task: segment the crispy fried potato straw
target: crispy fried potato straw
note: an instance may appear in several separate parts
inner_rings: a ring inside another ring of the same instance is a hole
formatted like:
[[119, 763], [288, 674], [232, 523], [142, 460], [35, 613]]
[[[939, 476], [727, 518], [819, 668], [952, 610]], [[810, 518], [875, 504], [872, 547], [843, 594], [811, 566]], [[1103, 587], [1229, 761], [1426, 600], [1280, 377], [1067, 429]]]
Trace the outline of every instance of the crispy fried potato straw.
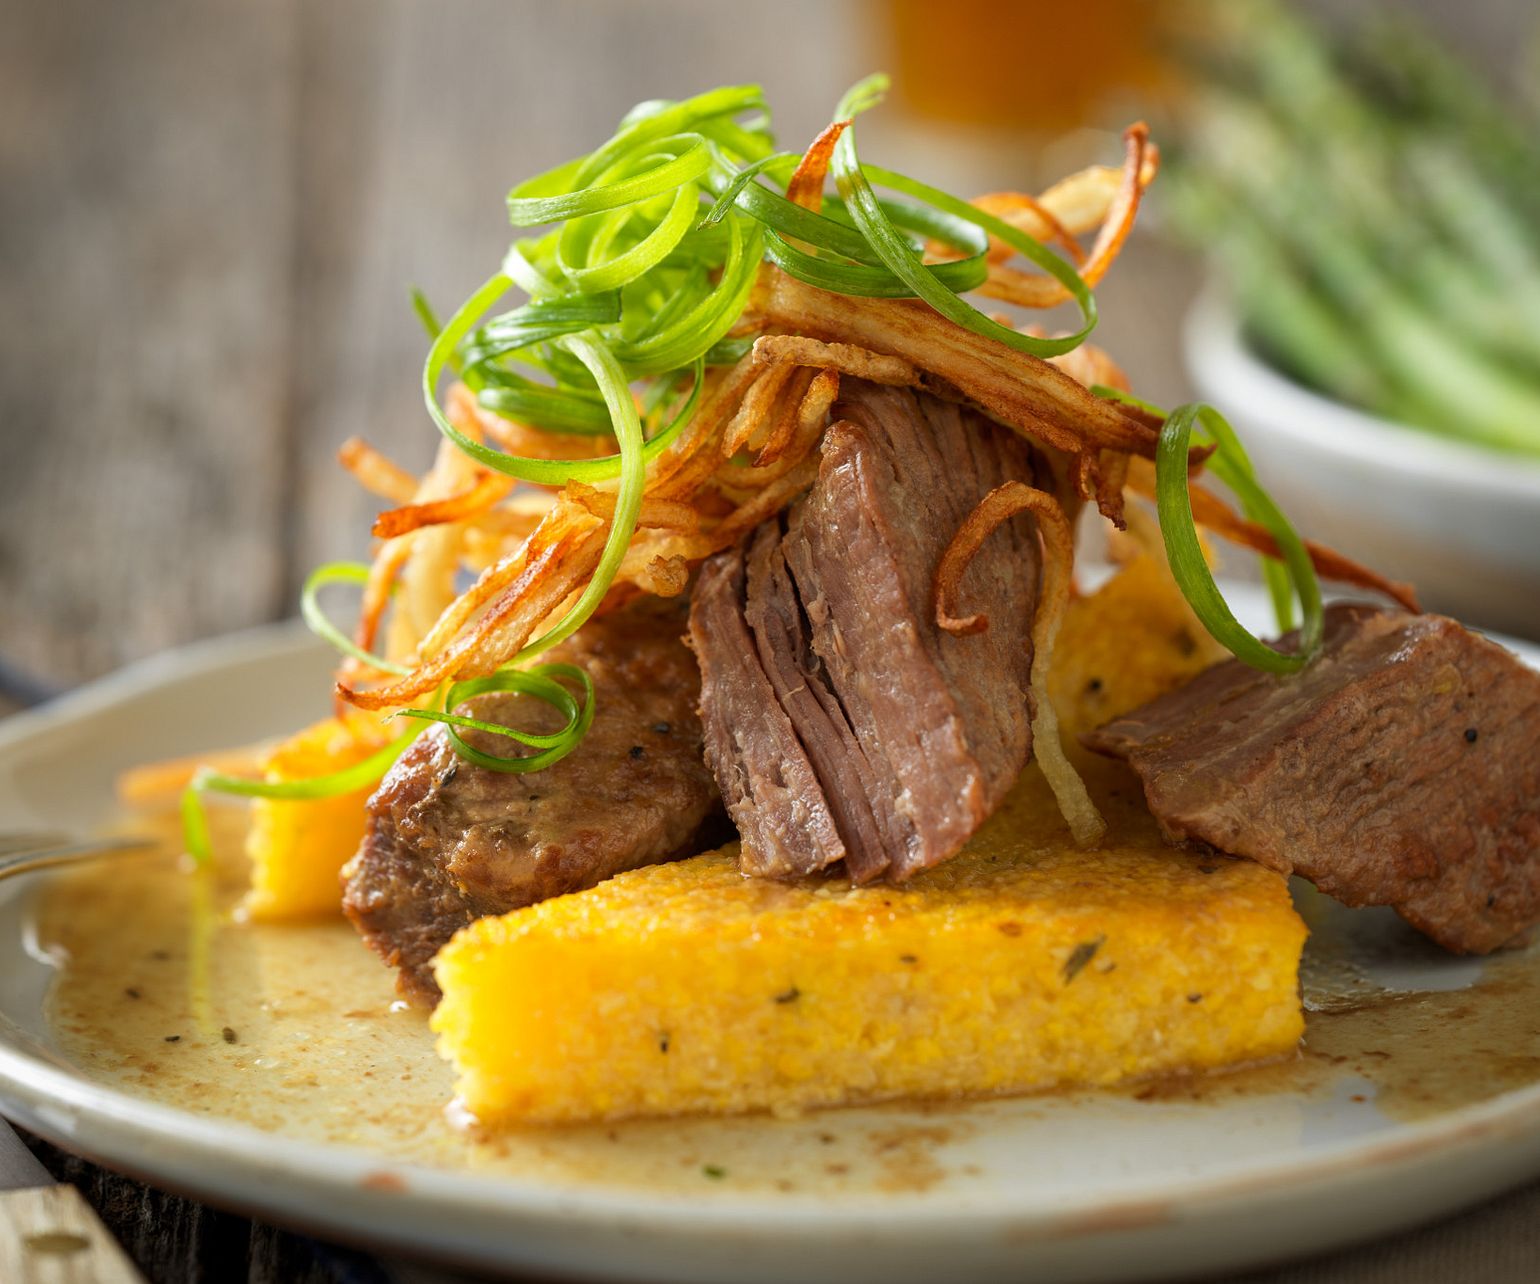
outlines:
[[[1062, 370], [1088, 389], [1094, 385], [1103, 385], [1131, 393], [1131, 386], [1126, 374], [1104, 349], [1090, 343], [1084, 343], [1075, 350], [1048, 359], [1050, 363]], [[1162, 421], [1154, 417], [1149, 417], [1153, 429], [1157, 431]], [[1125, 405], [1125, 413], [1137, 411], [1137, 407]]]
[[[688, 532], [696, 531], [700, 525], [700, 514], [688, 504], [676, 501], [644, 497], [638, 519], [637, 527]], [[617, 500], [613, 493], [573, 480], [564, 489], [564, 496], [607, 522], [613, 520]]]
[[719, 453], [725, 458], [730, 458], [745, 449], [762, 444], [768, 434], [768, 423], [778, 397], [796, 369], [792, 364], [772, 365], [761, 363], [769, 366], [749, 387], [723, 435]]
[[[796, 368], [777, 398], [770, 413], [763, 442], [759, 444], [754, 459], [754, 467], [758, 469], [766, 468], [803, 443], [799, 434], [802, 407], [815, 378], [826, 372], [808, 368]], [[807, 442], [804, 447], [810, 449], [812, 442]]]
[[[1133, 226], [1144, 190], [1148, 184], [1146, 177], [1147, 159], [1152, 151], [1147, 126], [1140, 121], [1124, 132], [1125, 160], [1117, 192], [1106, 212], [1091, 253], [1078, 268], [1087, 285], [1094, 286], [1100, 281], [1116, 258]], [[1072, 297], [1063, 285], [1052, 277], [1009, 267], [1002, 262], [990, 265], [988, 278], [977, 290], [981, 294], [1023, 306], [1037, 308], [1052, 307]]]
[[[995, 192], [976, 197], [971, 203], [1039, 241], [1060, 244], [1078, 268], [1087, 260], [1075, 237], [1107, 224], [1112, 206], [1126, 182], [1126, 168], [1095, 165], [1059, 181], [1036, 197], [1016, 192]], [[1159, 149], [1152, 143], [1146, 144], [1138, 176], [1140, 189], [1148, 188], [1158, 173]], [[1003, 263], [1014, 255], [1012, 248], [991, 236], [987, 258], [990, 263]], [[955, 259], [961, 255], [957, 249], [936, 240], [927, 247], [930, 256], [937, 259]]]
[[721, 470], [714, 482], [720, 492], [736, 502], [743, 502], [763, 487], [779, 480], [799, 465], [817, 443], [823, 432], [828, 413], [839, 394], [840, 378], [838, 371], [825, 368], [812, 371], [813, 377], [796, 411], [793, 438], [781, 455], [772, 462], [761, 465], [757, 459], [752, 467]]
[[367, 491], [399, 505], [409, 503], [415, 494], [418, 486], [417, 478], [360, 437], [354, 436], [345, 441], [338, 451], [338, 461]]
[[942, 556], [935, 576], [935, 616], [938, 626], [955, 634], [979, 633], [989, 626], [984, 614], [959, 615], [957, 599], [964, 573], [986, 538], [1011, 517], [1028, 512], [1034, 514], [1043, 551], [1042, 584], [1032, 630], [1033, 650], [1029, 684], [1033, 752], [1078, 846], [1094, 846], [1106, 832], [1106, 824], [1086, 790], [1086, 786], [1062, 750], [1056, 714], [1046, 686], [1053, 648], [1069, 597], [1073, 573], [1073, 528], [1054, 496], [1012, 480], [990, 491], [961, 525]]
[[719, 445], [722, 433], [736, 412], [751, 383], [763, 374], [763, 368], [755, 366], [751, 353], [746, 355], [723, 376], [680, 438], [671, 445], [655, 463], [648, 480], [647, 493], [662, 498], [690, 501], [722, 467]]
[[[1002, 192], [986, 194], [973, 199], [972, 204], [1027, 233], [1040, 241], [1059, 245], [1078, 268], [1085, 260], [1085, 251], [1052, 209], [1038, 198], [1025, 193]], [[995, 237], [990, 237], [986, 260], [991, 263], [1001, 263], [1012, 257], [1015, 251], [1011, 246]], [[932, 242], [928, 249], [938, 257], [955, 257], [959, 252], [941, 242]]]
[[[1038, 196], [1037, 201], [1070, 235], [1080, 235], [1108, 222], [1109, 210], [1126, 180], [1122, 167], [1096, 165], [1088, 167], [1059, 181]], [[1018, 207], [995, 211], [1001, 218], [1039, 240], [1047, 239], [1052, 229], [1037, 219], [1029, 208]], [[1146, 148], [1139, 180], [1142, 187], [1149, 187], [1158, 172], [1159, 152], [1151, 143]]]
[[[359, 707], [376, 710], [394, 709], [436, 688], [442, 681], [459, 675], [491, 672], [521, 648], [541, 622], [592, 574], [600, 559], [608, 526], [576, 505], [560, 504], [513, 559], [516, 573], [464, 635], [456, 628], [440, 628], [446, 618], [462, 624], [475, 608], [476, 586], [453, 601], [423, 643], [421, 650], [426, 655], [436, 634], [447, 638], [440, 649], [410, 674], [382, 688], [364, 691], [338, 684], [338, 695]], [[487, 572], [481, 581], [500, 579]]]
[[376, 518], [371, 532], [376, 538], [390, 539], [424, 527], [464, 520], [487, 510], [509, 494], [514, 485], [514, 479], [495, 472], [484, 472], [469, 489], [442, 499], [407, 505], [382, 512]]
[[[1189, 488], [1194, 519], [1197, 524], [1230, 541], [1271, 557], [1282, 557], [1275, 539], [1266, 529], [1241, 517], [1221, 498], [1200, 484], [1192, 483]], [[1414, 589], [1410, 584], [1391, 580], [1334, 550], [1309, 540], [1302, 542], [1318, 574], [1323, 578], [1380, 593], [1412, 612], [1422, 611]], [[1127, 484], [1129, 489], [1151, 500], [1155, 498], [1154, 469], [1136, 460], [1128, 473]]]
[[648, 554], [642, 549], [632, 548], [622, 562], [620, 576], [633, 585], [657, 596], [672, 597], [682, 593], [689, 583], [689, 563], [681, 554], [664, 555]]
[[[455, 524], [424, 527], [396, 538], [410, 542], [410, 553], [398, 576], [399, 587], [387, 627], [387, 657], [397, 662], [408, 662], [424, 634], [455, 597], [455, 578], [463, 534]], [[480, 472], [474, 461], [445, 440], [416, 495], [416, 502], [423, 503], [445, 498], [470, 487]], [[475, 424], [466, 419], [461, 431], [476, 432]]]
[[[1157, 433], [1113, 403], [1095, 397], [1071, 377], [1049, 363], [964, 330], [919, 301], [854, 298], [817, 289], [772, 268], [762, 304], [766, 322], [795, 335], [820, 338], [898, 358], [948, 384], [1004, 424], [1037, 443], [1075, 456], [1089, 447], [1119, 449], [1153, 458]], [[920, 386], [945, 394], [924, 377]]]
[[840, 137], [852, 122], [847, 119], [831, 123], [815, 139], [804, 154], [790, 180], [786, 192], [787, 199], [816, 213], [821, 210], [824, 188], [833, 150]]
[[755, 363], [773, 368], [796, 365], [830, 369], [875, 383], [896, 386], [919, 386], [923, 380], [920, 371], [909, 361], [845, 343], [821, 341], [794, 335], [766, 335], [756, 340], [751, 353]]
[[[396, 540], [383, 547], [371, 566], [369, 577], [365, 584], [359, 618], [354, 635], [354, 642], [362, 649], [372, 652], [378, 635], [379, 627], [401, 572], [411, 553], [411, 541]], [[360, 673], [367, 667], [355, 660], [353, 664]]]

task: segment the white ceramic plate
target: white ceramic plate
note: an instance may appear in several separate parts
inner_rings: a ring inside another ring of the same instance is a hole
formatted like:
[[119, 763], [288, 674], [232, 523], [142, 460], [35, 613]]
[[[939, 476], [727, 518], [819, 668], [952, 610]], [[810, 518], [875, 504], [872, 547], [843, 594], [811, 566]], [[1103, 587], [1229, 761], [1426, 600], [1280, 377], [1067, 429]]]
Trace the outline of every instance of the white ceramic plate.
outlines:
[[[1540, 1012], [1514, 995], [1534, 996], [1540, 949], [1487, 965], [1440, 955], [1379, 911], [1347, 912], [1307, 897], [1314, 972], [1418, 992], [1360, 1016], [1313, 1016], [1310, 1075], [1274, 1070], [1203, 1086], [941, 1106], [835, 1111], [802, 1119], [643, 1124], [613, 1129], [611, 1165], [545, 1163], [526, 1172], [408, 1162], [385, 1146], [347, 1146], [221, 1119], [218, 1102], [178, 1110], [70, 1063], [51, 1027], [46, 1003], [56, 961], [38, 948], [31, 916], [37, 881], [0, 885], [0, 1103], [21, 1124], [88, 1157], [200, 1198], [373, 1246], [394, 1246], [493, 1268], [561, 1271], [630, 1280], [772, 1281], [1115, 1280], [1170, 1277], [1282, 1259], [1389, 1232], [1487, 1197], [1540, 1171], [1540, 1070], [1514, 1075], [1515, 1063], [1540, 1068]], [[283, 733], [311, 717], [332, 657], [289, 627], [235, 636], [139, 666], [47, 708], [0, 724], [0, 828], [93, 825], [110, 815], [114, 774], [135, 762]], [[593, 1140], [558, 1132], [536, 1145], [548, 1157]], [[701, 1171], [718, 1146], [732, 1150], [732, 1173]], [[1432, 1089], [1440, 1046], [1456, 1092]], [[1506, 989], [1482, 982], [1483, 969], [1503, 972]], [[1261, 603], [1235, 589], [1253, 622]]]

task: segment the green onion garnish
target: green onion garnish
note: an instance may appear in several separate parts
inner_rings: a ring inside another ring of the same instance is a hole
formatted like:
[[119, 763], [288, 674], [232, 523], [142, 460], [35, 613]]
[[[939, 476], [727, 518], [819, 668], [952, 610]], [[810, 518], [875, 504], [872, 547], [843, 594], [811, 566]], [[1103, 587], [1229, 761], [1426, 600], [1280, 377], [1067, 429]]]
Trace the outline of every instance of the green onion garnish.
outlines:
[[[526, 670], [506, 669], [488, 676], [465, 680], [451, 685], [445, 701], [445, 709], [450, 711], [475, 696], [491, 692], [510, 692], [529, 695], [555, 707], [568, 718], [562, 730], [548, 735], [524, 732], [507, 726], [440, 710], [404, 709], [400, 716], [437, 721], [446, 725], [450, 743], [460, 757], [482, 767], [505, 773], [525, 773], [543, 770], [571, 753], [583, 739], [593, 720], [595, 707], [593, 685], [586, 672], [575, 665], [545, 664]], [[484, 752], [467, 743], [458, 733], [462, 727], [500, 735], [539, 752], [534, 754], [503, 756]], [[584, 692], [581, 703], [557, 678], [578, 683]]]
[[[831, 168], [836, 184], [858, 229], [863, 233], [884, 264], [916, 294], [945, 316], [977, 334], [1038, 357], [1060, 355], [1081, 345], [1098, 320], [1093, 294], [1074, 268], [1034, 239], [964, 201], [899, 174], [860, 163], [856, 152], [855, 125], [850, 125], [835, 144]], [[1064, 285], [1082, 310], [1083, 326], [1075, 334], [1055, 339], [1033, 337], [996, 322], [964, 301], [924, 269], [918, 251], [903, 237], [873, 191], [872, 180], [933, 205], [937, 210], [985, 229], [1036, 263]], [[842, 98], [836, 115], [850, 119], [879, 103], [889, 83], [886, 76], [876, 75], [859, 82]]]
[[361, 790], [379, 781], [424, 728], [414, 726], [410, 731], [392, 741], [368, 757], [340, 771], [300, 780], [274, 781], [235, 776], [206, 768], [197, 772], [183, 793], [180, 804], [185, 848], [196, 861], [207, 861], [212, 854], [202, 796], [207, 791], [239, 796], [295, 800], [309, 800], [333, 797]]
[[[1239, 659], [1259, 669], [1281, 673], [1295, 672], [1307, 665], [1320, 650], [1324, 626], [1321, 590], [1311, 557], [1291, 523], [1257, 481], [1249, 459], [1231, 425], [1214, 407], [1191, 402], [1166, 414], [1156, 406], [1116, 389], [1095, 385], [1094, 394], [1130, 404], [1166, 420], [1160, 429], [1156, 457], [1156, 496], [1159, 524], [1172, 573], [1190, 606], [1209, 633]], [[1200, 443], [1216, 447], [1205, 466], [1236, 495], [1246, 516], [1266, 529], [1277, 543], [1283, 560], [1267, 557], [1261, 559], [1281, 630], [1291, 629], [1296, 598], [1304, 615], [1296, 650], [1282, 652], [1252, 635], [1234, 616], [1214, 580], [1197, 535], [1189, 491], [1189, 453], [1195, 431]]]
[[408, 674], [411, 669], [364, 650], [327, 618], [318, 601], [319, 590], [329, 584], [340, 583], [364, 584], [369, 580], [370, 568], [365, 564], [348, 562], [325, 563], [312, 571], [302, 587], [301, 600], [301, 615], [310, 629], [338, 650], [380, 671], [400, 675]]

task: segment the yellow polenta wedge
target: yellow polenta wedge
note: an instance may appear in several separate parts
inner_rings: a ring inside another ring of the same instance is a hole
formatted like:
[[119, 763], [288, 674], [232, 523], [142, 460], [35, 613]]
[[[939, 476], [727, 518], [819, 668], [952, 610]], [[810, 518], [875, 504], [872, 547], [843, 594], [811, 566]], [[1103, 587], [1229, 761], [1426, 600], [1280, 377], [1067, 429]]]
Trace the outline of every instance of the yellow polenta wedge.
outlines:
[[1229, 654], [1206, 632], [1186, 602], [1165, 564], [1142, 552], [1092, 594], [1072, 601], [1065, 613], [1054, 651], [1048, 686], [1061, 728], [1070, 737], [1101, 725], [1181, 685]]
[[441, 1054], [455, 1063], [462, 1101], [485, 1122], [560, 1121], [678, 1113], [792, 1109], [900, 1097], [944, 1098], [1021, 1092], [1068, 1084], [1108, 1085], [1140, 1075], [1205, 1069], [1287, 1053], [1303, 1033], [1295, 980], [1305, 932], [1279, 875], [1254, 865], [1165, 848], [1143, 809], [1119, 811], [1103, 850], [1075, 850], [1035, 766], [962, 856], [903, 885], [852, 889], [838, 881], [786, 884], [742, 878], [730, 850], [623, 874], [596, 888], [481, 921], [462, 931], [438, 956], [435, 973], [445, 995], [433, 1017]]
[[[254, 799], [246, 846], [251, 865], [251, 887], [244, 904], [251, 917], [265, 922], [340, 914], [341, 896], [338, 872], [359, 846], [365, 828], [365, 804], [372, 786], [346, 795], [309, 800]], [[330, 719], [314, 724], [277, 745], [261, 763], [265, 779], [279, 781], [303, 779], [341, 771], [380, 749], [385, 740], [384, 732], [366, 718]]]

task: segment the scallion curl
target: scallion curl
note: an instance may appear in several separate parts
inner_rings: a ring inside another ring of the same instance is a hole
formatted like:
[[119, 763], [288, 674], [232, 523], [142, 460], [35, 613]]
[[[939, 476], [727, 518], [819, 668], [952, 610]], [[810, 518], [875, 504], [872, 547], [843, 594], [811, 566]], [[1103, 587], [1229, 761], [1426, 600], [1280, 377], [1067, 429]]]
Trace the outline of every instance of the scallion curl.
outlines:
[[[855, 223], [889, 269], [938, 312], [980, 336], [993, 339], [1019, 351], [1039, 357], [1060, 355], [1079, 346], [1095, 327], [1098, 315], [1093, 293], [1075, 269], [1030, 236], [960, 199], [890, 170], [861, 164], [856, 149], [856, 129], [853, 123], [844, 130], [835, 145], [830, 167], [837, 187]], [[1026, 334], [992, 320], [943, 285], [927, 272], [920, 255], [899, 231], [872, 187], [873, 180], [930, 204], [948, 214], [981, 227], [1033, 261], [1062, 284], [1081, 308], [1083, 323], [1078, 332], [1059, 338], [1042, 338]], [[886, 76], [871, 76], [851, 89], [837, 108], [838, 118], [852, 118], [879, 102], [888, 85]]]
[[403, 676], [411, 671], [407, 667], [391, 662], [362, 648], [328, 619], [319, 603], [318, 594], [323, 587], [337, 583], [366, 584], [370, 575], [370, 568], [364, 564], [349, 562], [330, 562], [315, 568], [305, 580], [301, 594], [301, 615], [310, 630], [341, 652], [377, 670]]
[[[444, 723], [450, 745], [457, 756], [476, 765], [502, 773], [531, 773], [546, 769], [572, 752], [582, 741], [591, 726], [596, 709], [592, 680], [584, 670], [571, 664], [545, 664], [526, 669], [506, 668], [492, 675], [457, 682], [448, 689], [444, 710], [405, 709], [400, 716]], [[493, 691], [527, 695], [551, 705], [567, 717], [563, 729], [551, 734], [538, 734], [452, 712], [473, 697]], [[498, 755], [479, 750], [459, 736], [462, 728], [498, 735], [540, 752], [520, 755]], [[578, 683], [584, 693], [580, 701], [556, 679], [561, 678]]]

